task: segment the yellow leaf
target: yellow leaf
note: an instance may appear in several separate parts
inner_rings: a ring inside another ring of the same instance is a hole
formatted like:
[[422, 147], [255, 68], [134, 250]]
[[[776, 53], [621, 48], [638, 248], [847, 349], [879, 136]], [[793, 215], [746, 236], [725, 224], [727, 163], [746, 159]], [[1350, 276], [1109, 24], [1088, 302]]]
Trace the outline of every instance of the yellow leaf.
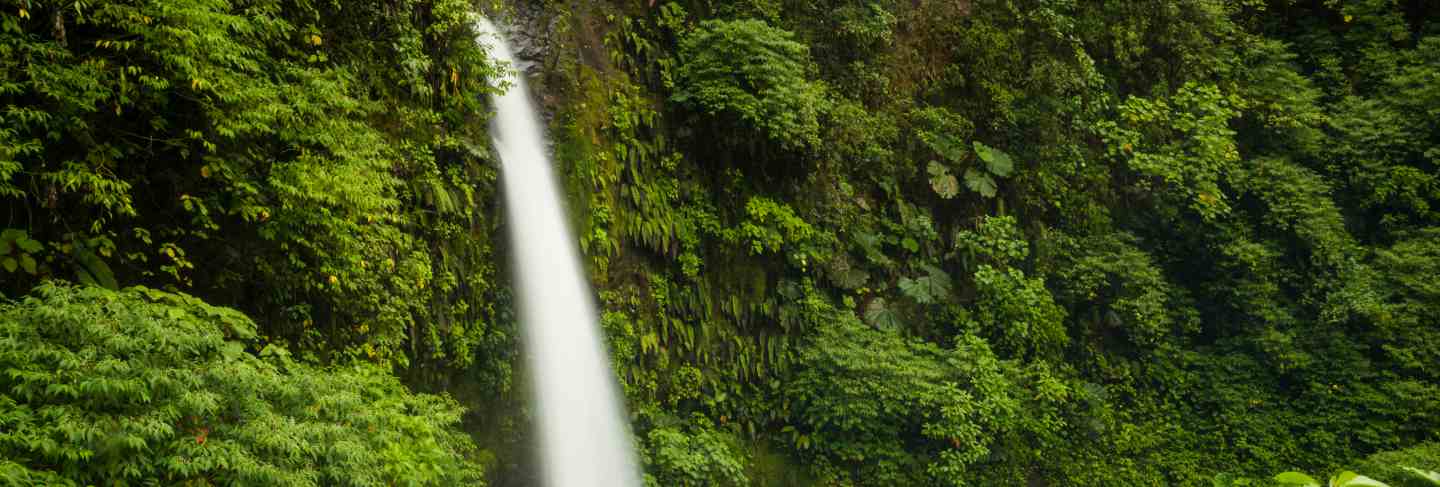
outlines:
[[451, 81], [452, 84], [458, 85], [459, 79], [459, 75], [457, 70], [452, 66]]
[[24, 8], [20, 8], [19, 11], [19, 16], [24, 19], [26, 19], [30, 18], [29, 12]]
[[1353, 16], [1348, 14], [1344, 16], [1344, 22], [1349, 23], [1353, 20]]
[[209, 178], [210, 176], [210, 170], [208, 166], [202, 166], [200, 170], [200, 175], [204, 178]]
[[201, 82], [197, 79], [192, 79], [192, 84], [191, 82], [192, 89], [198, 90], [199, 87]]
[[312, 34], [309, 39], [312, 44], [318, 46], [322, 44], [322, 40], [320, 36], [318, 35]]
[[328, 277], [328, 281], [331, 285], [335, 285], [338, 284], [338, 279], [336, 276], [332, 275]]

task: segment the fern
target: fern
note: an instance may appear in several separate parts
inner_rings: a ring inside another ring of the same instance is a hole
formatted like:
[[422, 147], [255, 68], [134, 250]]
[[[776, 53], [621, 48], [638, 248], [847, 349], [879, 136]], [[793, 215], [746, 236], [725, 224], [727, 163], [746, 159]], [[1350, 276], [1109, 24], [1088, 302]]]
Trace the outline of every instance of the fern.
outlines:
[[255, 324], [235, 310], [214, 307], [190, 296], [140, 288], [117, 292], [95, 287], [71, 288], [47, 284], [17, 304], [0, 305], [0, 386], [0, 478], [91, 485], [155, 483], [174, 485], [196, 482], [236, 485], [473, 485], [481, 481], [481, 468], [465, 459], [475, 451], [468, 437], [454, 429], [462, 409], [449, 398], [411, 394], [384, 370], [369, 365], [318, 369], [288, 360], [288, 353], [274, 345], [265, 346], [259, 358], [246, 350], [255, 337]]

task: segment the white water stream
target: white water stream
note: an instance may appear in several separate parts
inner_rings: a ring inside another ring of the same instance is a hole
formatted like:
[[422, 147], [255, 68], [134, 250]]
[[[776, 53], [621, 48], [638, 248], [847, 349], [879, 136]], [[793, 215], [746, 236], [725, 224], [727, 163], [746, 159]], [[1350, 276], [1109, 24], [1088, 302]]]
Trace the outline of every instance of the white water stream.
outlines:
[[[520, 308], [521, 321], [536, 404], [544, 484], [549, 487], [639, 487], [639, 472], [633, 454], [630, 434], [600, 331], [592, 295], [580, 264], [577, 242], [569, 231], [561, 197], [552, 171], [544, 135], [522, 75], [513, 74], [507, 77], [512, 86], [493, 99], [497, 114], [492, 122], [494, 145], [500, 155]], [[480, 19], [477, 28], [492, 57], [516, 65], [502, 34], [488, 20]]]

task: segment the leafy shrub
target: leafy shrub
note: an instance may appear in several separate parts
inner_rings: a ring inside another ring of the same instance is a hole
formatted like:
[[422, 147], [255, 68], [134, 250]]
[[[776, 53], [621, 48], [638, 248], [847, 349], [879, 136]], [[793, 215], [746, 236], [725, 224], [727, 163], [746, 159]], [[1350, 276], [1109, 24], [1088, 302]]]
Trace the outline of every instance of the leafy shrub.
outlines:
[[866, 485], [959, 485], [984, 478], [982, 485], [1012, 485], [1016, 465], [1028, 460], [1005, 456], [1019, 452], [1032, 437], [1050, 435], [1061, 423], [1052, 416], [1069, 395], [1067, 388], [1042, 369], [1021, 370], [1015, 362], [1000, 360], [981, 337], [961, 336], [952, 350], [908, 339], [893, 331], [876, 330], [847, 315], [837, 317], [799, 352], [802, 370], [788, 386], [786, 399], [791, 425], [784, 427], [796, 449], [806, 457], [821, 476], [837, 481], [833, 485], [851, 485], [846, 480]]
[[253, 339], [255, 324], [237, 311], [208, 305], [193, 297], [136, 287], [119, 292], [92, 287], [75, 288], [44, 284], [31, 296], [0, 308], [0, 459], [0, 480], [9, 485], [125, 485], [131, 483], [253, 485], [475, 485], [481, 481], [481, 467], [468, 458], [476, 452], [468, 437], [454, 429], [463, 409], [449, 398], [409, 393], [396, 379], [373, 365], [319, 369], [294, 363], [283, 349], [268, 347], [257, 358], [235, 339]]
[[823, 86], [806, 78], [810, 60], [807, 46], [793, 39], [793, 34], [758, 20], [709, 20], [701, 23], [700, 27], [684, 36], [680, 43], [681, 64], [677, 68], [673, 101], [695, 106], [712, 115], [724, 113], [733, 116], [786, 147], [797, 147], [818, 144], [818, 116], [825, 104]]
[[744, 468], [744, 459], [724, 434], [714, 429], [707, 421], [703, 419], [688, 427], [664, 426], [651, 430], [647, 436], [647, 445], [650, 451], [647, 469], [652, 477], [647, 480], [647, 485], [664, 486], [744, 486], [749, 484]]
[[1065, 310], [1055, 303], [1042, 278], [1028, 277], [1019, 269], [998, 269], [988, 265], [980, 265], [974, 276], [977, 293], [973, 322], [965, 324], [970, 328], [987, 335], [1003, 356], [1016, 357], [1037, 354], [1044, 356], [1061, 350], [1068, 340], [1065, 327]]

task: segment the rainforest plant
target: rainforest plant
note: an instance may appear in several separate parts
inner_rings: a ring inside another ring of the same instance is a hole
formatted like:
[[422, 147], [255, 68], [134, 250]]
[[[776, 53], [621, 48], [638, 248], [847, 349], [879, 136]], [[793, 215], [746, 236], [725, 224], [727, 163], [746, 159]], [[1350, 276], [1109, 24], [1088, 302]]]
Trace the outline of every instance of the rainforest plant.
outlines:
[[256, 342], [255, 324], [235, 310], [211, 306], [191, 296], [137, 287], [121, 291], [43, 284], [31, 295], [0, 307], [0, 426], [0, 477], [12, 485], [122, 485], [147, 483], [245, 485], [472, 485], [483, 480], [473, 441], [455, 428], [463, 409], [448, 397], [411, 393], [383, 370], [370, 365], [311, 366], [295, 362], [282, 346]]

